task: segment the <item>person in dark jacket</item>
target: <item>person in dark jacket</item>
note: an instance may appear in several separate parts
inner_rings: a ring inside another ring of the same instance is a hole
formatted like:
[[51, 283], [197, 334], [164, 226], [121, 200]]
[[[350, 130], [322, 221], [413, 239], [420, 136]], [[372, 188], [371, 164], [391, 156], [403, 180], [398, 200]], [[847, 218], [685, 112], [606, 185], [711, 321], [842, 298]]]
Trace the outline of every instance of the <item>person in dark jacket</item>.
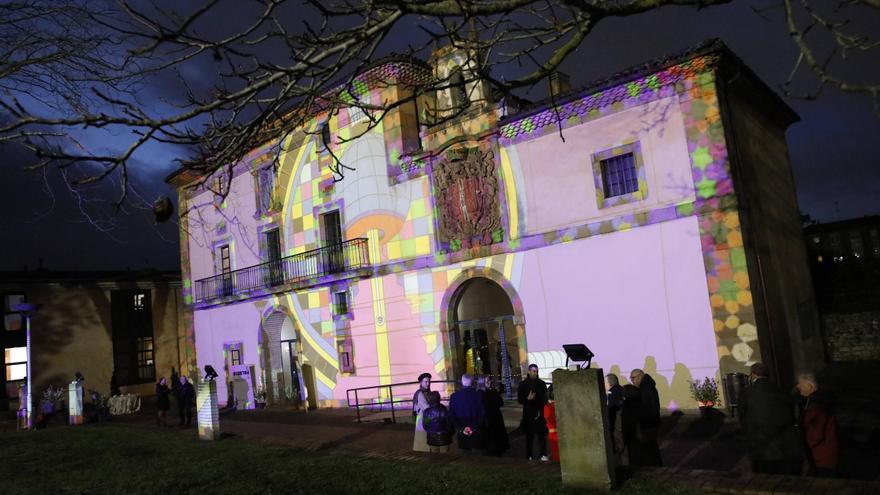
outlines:
[[452, 435], [455, 430], [452, 420], [447, 409], [440, 401], [441, 400], [439, 392], [433, 391], [427, 393], [427, 399], [429, 407], [423, 411], [423, 426], [426, 432], [427, 442], [430, 452], [448, 452], [450, 444], [452, 443]]
[[769, 380], [766, 367], [761, 363], [752, 364], [750, 377], [751, 385], [744, 392], [740, 407], [742, 425], [746, 434], [747, 450], [752, 463], [752, 468], [754, 473], [799, 475], [802, 461], [799, 436], [795, 424], [792, 401]]
[[186, 376], [182, 375], [180, 378], [180, 384], [178, 401], [179, 421], [180, 426], [190, 427], [192, 422], [193, 409], [195, 405], [195, 391], [193, 386], [188, 380]]
[[641, 451], [641, 465], [650, 466], [662, 466], [662, 460], [658, 442], [658, 438], [660, 423], [660, 403], [655, 380], [641, 369], [634, 369], [630, 375], [631, 382], [638, 388], [640, 405], [638, 425], [638, 435]]
[[170, 402], [169, 398], [170, 390], [164, 377], [161, 377], [156, 386], [157, 421], [157, 426], [167, 426], [166, 422], [167, 412], [170, 407]]
[[617, 453], [622, 449], [623, 445], [617, 445], [617, 418], [623, 404], [623, 388], [619, 383], [619, 378], [614, 373], [608, 373], [605, 378], [606, 380], [607, 394], [606, 398], [608, 407], [609, 426], [611, 434], [613, 452]]
[[466, 453], [470, 453], [475, 450], [480, 452], [484, 447], [483, 433], [485, 414], [481, 397], [477, 390], [472, 387], [473, 377], [465, 372], [461, 379], [462, 388], [451, 395], [449, 407], [449, 412], [456, 430], [459, 449]]
[[521, 427], [526, 436], [526, 455], [528, 459], [532, 460], [534, 439], [538, 440], [539, 454], [541, 461], [549, 461], [547, 454], [547, 431], [546, 422], [543, 415], [544, 407], [547, 402], [547, 384], [538, 377], [538, 365], [530, 364], [528, 368], [528, 378], [520, 383], [518, 391], [518, 402], [523, 405], [523, 410], [521, 422]]
[[500, 408], [503, 406], [503, 400], [499, 392], [494, 388], [490, 377], [483, 375], [478, 378], [477, 385], [477, 389], [481, 396], [485, 414], [485, 423], [484, 438], [487, 455], [492, 455], [500, 457], [509, 449], [509, 440], [502, 413]]
[[833, 407], [831, 397], [819, 390], [818, 382], [813, 374], [805, 373], [798, 376], [797, 390], [802, 397], [799, 422], [809, 464], [809, 471], [812, 476], [823, 477], [836, 477], [840, 453], [837, 431], [837, 422], [833, 412]]
[[629, 467], [636, 467], [642, 465], [642, 448], [639, 439], [639, 423], [641, 408], [641, 401], [638, 387], [630, 384], [622, 387], [623, 401], [621, 405], [621, 426], [622, 440], [623, 444], [620, 448], [626, 453]]

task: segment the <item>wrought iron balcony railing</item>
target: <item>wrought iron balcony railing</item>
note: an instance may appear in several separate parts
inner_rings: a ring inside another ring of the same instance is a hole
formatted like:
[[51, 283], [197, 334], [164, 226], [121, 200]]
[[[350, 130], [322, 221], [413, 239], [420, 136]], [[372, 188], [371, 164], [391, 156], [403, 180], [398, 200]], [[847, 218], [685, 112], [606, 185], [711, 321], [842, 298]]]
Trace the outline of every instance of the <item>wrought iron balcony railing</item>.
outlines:
[[195, 303], [204, 302], [284, 285], [313, 285], [319, 283], [322, 277], [352, 272], [370, 267], [367, 238], [356, 238], [310, 251], [266, 262], [253, 266], [217, 275], [196, 281], [194, 289]]

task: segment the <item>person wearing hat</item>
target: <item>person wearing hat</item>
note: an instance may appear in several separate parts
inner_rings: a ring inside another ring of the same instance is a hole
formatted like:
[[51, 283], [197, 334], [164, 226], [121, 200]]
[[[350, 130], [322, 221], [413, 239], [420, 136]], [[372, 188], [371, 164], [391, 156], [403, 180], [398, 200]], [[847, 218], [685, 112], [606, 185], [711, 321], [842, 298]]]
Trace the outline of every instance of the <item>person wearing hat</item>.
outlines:
[[413, 415], [415, 422], [415, 426], [413, 446], [413, 450], [423, 452], [430, 452], [430, 447], [427, 442], [427, 434], [424, 428], [423, 421], [423, 414], [430, 406], [428, 399], [432, 375], [428, 373], [422, 373], [418, 378], [418, 388], [414, 394], [413, 399]]

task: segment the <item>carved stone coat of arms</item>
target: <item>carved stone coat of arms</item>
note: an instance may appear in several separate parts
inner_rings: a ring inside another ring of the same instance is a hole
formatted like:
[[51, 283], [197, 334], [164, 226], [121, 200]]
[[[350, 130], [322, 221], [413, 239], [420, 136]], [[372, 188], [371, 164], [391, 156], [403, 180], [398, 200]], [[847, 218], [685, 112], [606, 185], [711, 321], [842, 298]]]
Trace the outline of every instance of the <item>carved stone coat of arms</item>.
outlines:
[[490, 244], [500, 240], [501, 220], [498, 196], [498, 182], [495, 172], [496, 168], [493, 151], [482, 151], [477, 148], [453, 150], [447, 153], [444, 161], [435, 164], [432, 171], [435, 189], [435, 198], [439, 220], [439, 240], [453, 249]]

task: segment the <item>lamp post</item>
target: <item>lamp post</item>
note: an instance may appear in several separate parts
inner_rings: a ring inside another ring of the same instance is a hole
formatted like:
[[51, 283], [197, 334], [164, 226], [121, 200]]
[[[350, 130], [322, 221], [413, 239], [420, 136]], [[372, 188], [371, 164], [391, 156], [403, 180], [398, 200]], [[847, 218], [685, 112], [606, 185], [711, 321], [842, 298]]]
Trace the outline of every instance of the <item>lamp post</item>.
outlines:
[[26, 400], [27, 429], [32, 429], [33, 408], [32, 399], [32, 384], [31, 361], [31, 321], [32, 317], [39, 309], [42, 305], [33, 303], [20, 303], [12, 306], [13, 310], [24, 314], [26, 322], [26, 351], [27, 355], [26, 370], [26, 379], [27, 383]]

